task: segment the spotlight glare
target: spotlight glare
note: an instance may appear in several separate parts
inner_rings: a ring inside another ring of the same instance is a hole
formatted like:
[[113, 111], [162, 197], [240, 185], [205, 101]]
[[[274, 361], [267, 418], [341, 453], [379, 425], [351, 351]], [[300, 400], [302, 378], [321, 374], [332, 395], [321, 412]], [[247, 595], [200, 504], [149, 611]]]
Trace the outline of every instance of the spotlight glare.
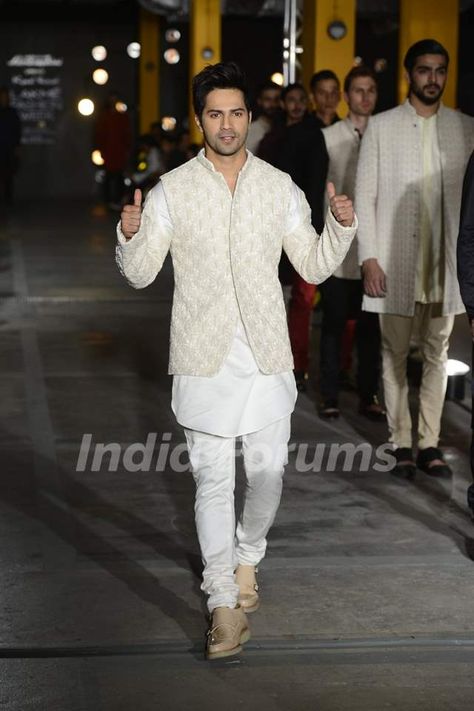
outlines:
[[84, 116], [89, 116], [93, 114], [95, 108], [94, 103], [91, 99], [87, 98], [82, 98], [78, 103], [77, 107], [80, 114]]
[[272, 81], [280, 86], [283, 86], [284, 82], [284, 77], [282, 73], [280, 72], [276, 72], [271, 75], [271, 81]]
[[164, 56], [165, 61], [169, 64], [177, 64], [180, 60], [180, 55], [177, 49], [173, 48], [170, 48], [165, 51], [163, 56]]
[[104, 165], [104, 160], [102, 157], [100, 150], [97, 149], [92, 152], [91, 157], [93, 164], [97, 166], [100, 166]]
[[121, 101], [117, 101], [115, 105], [115, 109], [120, 113], [125, 113], [128, 109], [128, 105]]
[[167, 42], [172, 43], [179, 41], [181, 37], [181, 33], [178, 29], [172, 28], [171, 28], [166, 31], [165, 36]]
[[446, 372], [448, 376], [456, 376], [467, 375], [470, 369], [470, 367], [466, 364], [461, 361], [453, 359], [448, 359], [446, 366]]
[[101, 68], [97, 68], [93, 73], [92, 77], [94, 82], [99, 85], [103, 85], [106, 84], [109, 78], [108, 72], [105, 69]]
[[175, 117], [171, 116], [164, 116], [161, 122], [161, 126], [164, 131], [173, 131], [176, 127], [177, 121]]
[[127, 45], [127, 53], [130, 58], [135, 59], [139, 58], [141, 53], [141, 47], [140, 43], [136, 42], [133, 42]]
[[107, 51], [105, 47], [101, 45], [99, 45], [92, 48], [91, 53], [94, 60], [99, 62], [105, 60], [107, 56]]

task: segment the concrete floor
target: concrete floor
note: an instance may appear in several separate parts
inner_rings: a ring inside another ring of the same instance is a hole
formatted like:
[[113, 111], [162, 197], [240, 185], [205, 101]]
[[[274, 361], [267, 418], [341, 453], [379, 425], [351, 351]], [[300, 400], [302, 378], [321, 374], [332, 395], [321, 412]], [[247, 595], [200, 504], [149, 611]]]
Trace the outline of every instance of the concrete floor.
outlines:
[[[166, 374], [172, 275], [169, 262], [156, 282], [144, 291], [132, 291], [120, 277], [114, 265], [114, 219], [89, 204], [25, 204], [0, 222], [0, 293], [1, 505], [0, 708], [9, 711], [141, 711], [224, 708], [251, 711], [379, 711], [386, 708], [407, 711], [462, 711], [474, 702], [474, 623], [471, 616], [474, 587], [474, 527], [466, 511], [465, 493], [469, 480], [470, 401], [445, 404], [442, 444], [455, 473], [452, 480], [433, 480], [420, 472], [414, 482], [400, 481], [373, 466], [345, 468], [341, 459], [327, 470], [327, 456], [316, 470], [302, 471], [302, 464], [313, 462], [316, 444], [368, 443], [374, 448], [386, 442], [386, 428], [361, 419], [353, 392], [343, 393], [341, 420], [327, 424], [317, 417], [314, 391], [300, 397], [293, 421], [293, 443], [307, 447], [291, 453], [281, 508], [269, 539], [268, 555], [260, 570], [262, 608], [250, 618], [252, 635], [243, 655], [209, 665], [202, 656], [207, 621], [199, 587], [200, 561], [193, 523], [193, 482], [188, 472], [158, 471], [128, 471], [122, 454], [131, 443], [144, 443], [149, 433], [158, 434], [152, 458], [185, 440], [170, 411], [170, 379]], [[116, 443], [122, 455], [115, 471], [93, 465], [92, 454], [97, 443]], [[459, 317], [452, 340], [452, 356], [470, 362], [470, 340], [465, 318]], [[91, 443], [86, 463], [77, 470], [81, 441], [89, 433]]]

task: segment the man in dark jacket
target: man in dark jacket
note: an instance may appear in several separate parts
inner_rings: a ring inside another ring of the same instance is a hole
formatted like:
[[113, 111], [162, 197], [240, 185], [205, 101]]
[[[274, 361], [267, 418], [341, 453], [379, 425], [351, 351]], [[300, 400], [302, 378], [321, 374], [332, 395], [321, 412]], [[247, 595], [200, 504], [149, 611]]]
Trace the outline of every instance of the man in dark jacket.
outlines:
[[[461, 295], [464, 302], [469, 320], [473, 342], [473, 365], [474, 363], [474, 151], [469, 161], [464, 179], [461, 210], [460, 227], [457, 248], [457, 266]], [[474, 517], [474, 483], [468, 489], [467, 499], [469, 507]], [[474, 478], [474, 433], [471, 442], [471, 470]], [[474, 431], [474, 379], [473, 382], [473, 411], [472, 427]]]

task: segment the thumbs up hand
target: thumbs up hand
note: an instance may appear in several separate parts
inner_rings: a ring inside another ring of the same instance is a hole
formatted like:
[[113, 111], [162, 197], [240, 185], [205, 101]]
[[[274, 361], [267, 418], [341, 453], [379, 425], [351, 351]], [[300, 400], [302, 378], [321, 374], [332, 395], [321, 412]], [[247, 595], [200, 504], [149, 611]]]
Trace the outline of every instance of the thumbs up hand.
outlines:
[[352, 202], [346, 195], [336, 195], [335, 185], [331, 182], [327, 182], [327, 196], [328, 194], [330, 208], [334, 217], [342, 226], [347, 227], [352, 225], [354, 218], [354, 212]]
[[136, 189], [134, 193], [134, 201], [132, 205], [124, 205], [121, 215], [121, 226], [122, 232], [126, 239], [128, 240], [132, 238], [140, 228], [141, 218], [141, 213], [142, 193], [140, 189]]

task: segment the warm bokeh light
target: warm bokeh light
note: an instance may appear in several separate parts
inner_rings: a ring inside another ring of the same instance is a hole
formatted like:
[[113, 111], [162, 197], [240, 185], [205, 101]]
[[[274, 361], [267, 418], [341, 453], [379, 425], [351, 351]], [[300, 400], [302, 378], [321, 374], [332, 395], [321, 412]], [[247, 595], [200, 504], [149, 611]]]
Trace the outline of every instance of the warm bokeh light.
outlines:
[[127, 55], [133, 59], [136, 59], [140, 57], [141, 49], [141, 45], [137, 42], [131, 42], [127, 47]]
[[172, 28], [171, 28], [166, 31], [165, 36], [167, 42], [172, 43], [179, 41], [181, 37], [181, 33], [178, 29]]
[[121, 101], [117, 101], [119, 102], [116, 102], [115, 107], [116, 110], [121, 113], [125, 113], [128, 109], [128, 105]]
[[93, 164], [97, 166], [101, 166], [104, 165], [104, 161], [101, 154], [100, 150], [97, 149], [92, 152], [91, 157]]
[[93, 48], [91, 52], [92, 56], [96, 61], [100, 62], [105, 60], [107, 56], [107, 51], [105, 47], [101, 45], [100, 45], [93, 47]]
[[94, 71], [92, 77], [94, 82], [99, 85], [103, 85], [106, 84], [109, 78], [108, 72], [104, 69], [100, 68]]
[[164, 56], [165, 61], [169, 64], [175, 64], [179, 62], [180, 60], [180, 55], [177, 49], [174, 48], [170, 48], [165, 51], [163, 56]]
[[95, 109], [94, 103], [91, 99], [87, 98], [82, 98], [78, 103], [77, 107], [80, 114], [84, 116], [89, 116], [93, 114]]
[[276, 72], [271, 75], [271, 81], [281, 86], [283, 86], [284, 82], [284, 78], [283, 74], [279, 72]]
[[161, 122], [161, 126], [164, 131], [172, 131], [176, 128], [177, 122], [176, 118], [172, 116], [167, 116], [163, 117]]

